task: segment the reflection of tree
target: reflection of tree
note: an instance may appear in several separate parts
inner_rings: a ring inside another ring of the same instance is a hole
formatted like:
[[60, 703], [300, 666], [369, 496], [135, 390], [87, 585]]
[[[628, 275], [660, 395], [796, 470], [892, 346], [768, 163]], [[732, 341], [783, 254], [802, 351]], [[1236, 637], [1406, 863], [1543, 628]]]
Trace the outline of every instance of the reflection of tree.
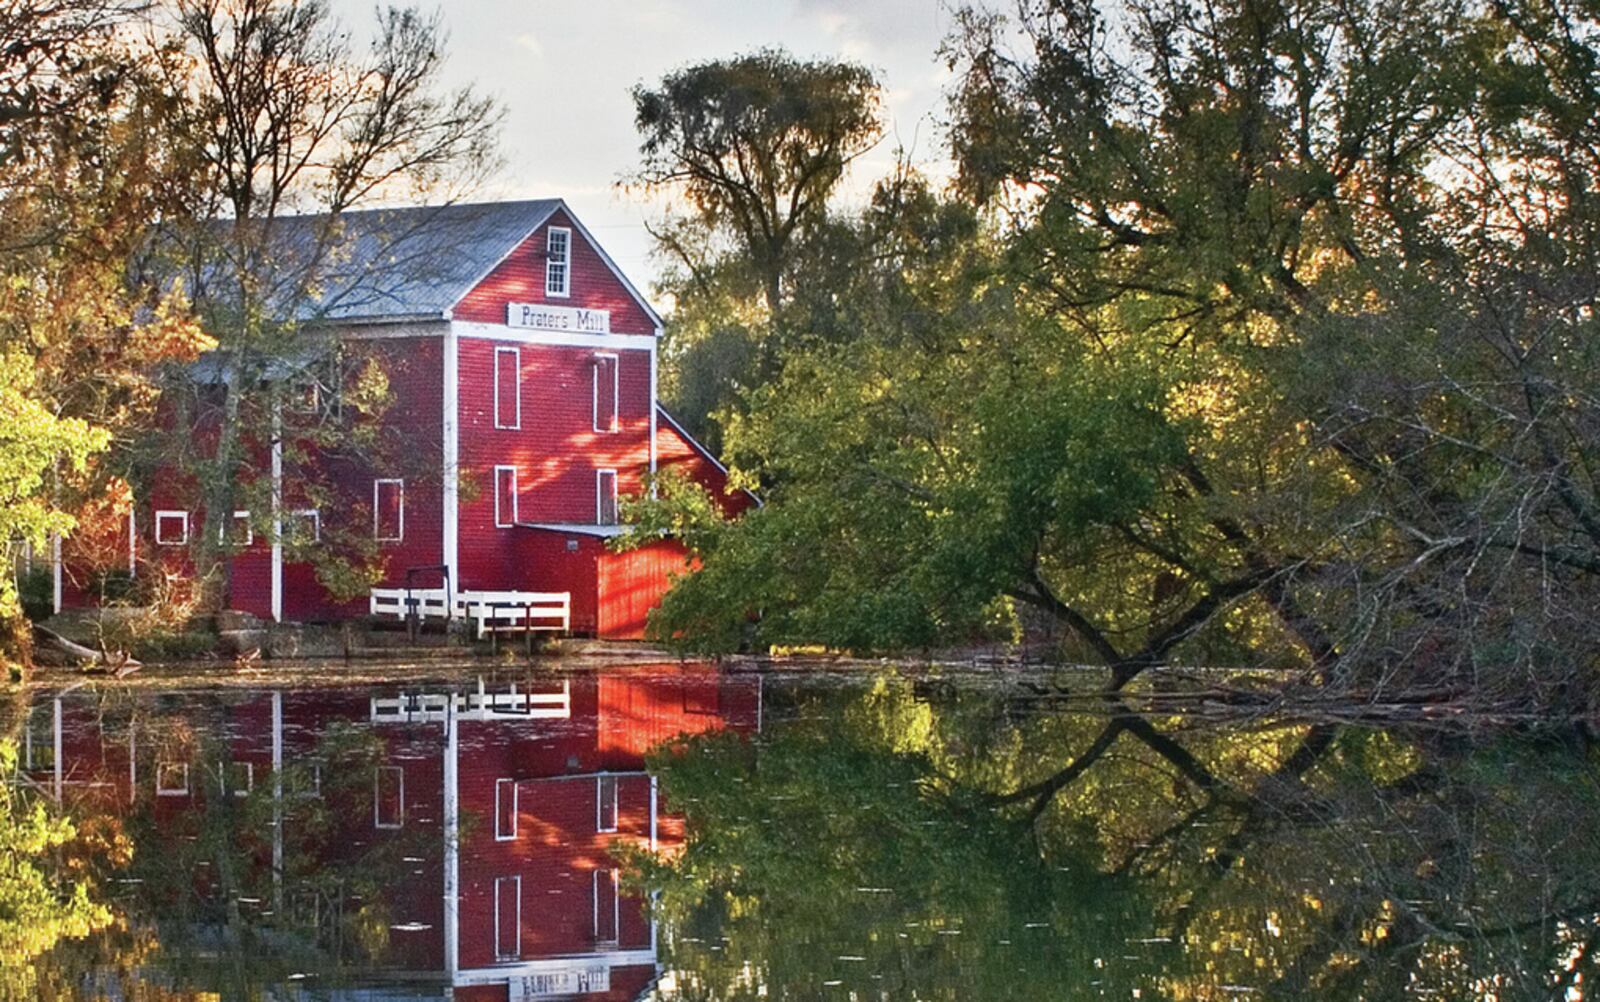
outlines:
[[[1143, 693], [1132, 693], [1108, 712], [1067, 712], [1036, 699], [963, 696], [924, 702], [909, 684], [881, 682], [866, 695], [805, 697], [799, 719], [773, 728], [753, 747], [726, 736], [696, 740], [657, 761], [670, 805], [688, 814], [690, 839], [682, 857], [652, 869], [666, 914], [677, 926], [670, 960], [688, 971], [689, 997], [796, 996], [832, 978], [899, 997], [1019, 998], [1143, 991], [1147, 998], [1211, 999], [1241, 985], [1275, 998], [1481, 997], [1546, 998], [1594, 967], [1593, 949], [1600, 932], [1600, 879], [1591, 866], [1600, 845], [1600, 791], [1591, 751], [1504, 731], [1485, 736], [1444, 729], [1387, 732], [1258, 718], [1202, 727], [1191, 717], [1134, 712]], [[932, 928], [961, 936], [908, 942]]]
[[[256, 997], [264, 986], [283, 983], [294, 973], [315, 972], [321, 983], [336, 983], [342, 975], [389, 963], [390, 900], [422, 859], [438, 857], [437, 831], [413, 828], [372, 837], [373, 774], [389, 753], [381, 737], [359, 727], [335, 723], [322, 734], [315, 749], [285, 766], [277, 783], [257, 767], [250, 789], [242, 789], [225, 737], [236, 729], [226, 699], [148, 716], [114, 696], [99, 707], [99, 733], [116, 746], [134, 719], [150, 763], [187, 763], [192, 799], [163, 802], [143, 783], [131, 808], [91, 797], [76, 803], [69, 822], [33, 810], [36, 799], [0, 785], [0, 845], [17, 849], [0, 857], [0, 999], [51, 997], [50, 986], [73, 998], [87, 972], [142, 984], [154, 976], [173, 999], [224, 988], [226, 997]], [[0, 766], [9, 777], [15, 764], [14, 745], [0, 743]], [[281, 822], [282, 844], [275, 855], [272, 835]]]
[[100, 899], [99, 888], [72, 867], [72, 856], [65, 851], [79, 831], [70, 820], [48, 810], [42, 796], [32, 795], [20, 780], [16, 743], [0, 740], [0, 998], [37, 998], [41, 986], [34, 968], [37, 959], [63, 941], [83, 937], [112, 923], [113, 913]]
[[[388, 895], [416, 865], [412, 860], [437, 851], [436, 840], [417, 828], [375, 839], [370, 837], [373, 769], [386, 760], [382, 739], [359, 728], [335, 724], [322, 737], [314, 755], [284, 767], [281, 802], [274, 799], [274, 783], [258, 781], [246, 796], [218, 795], [226, 749], [204, 742], [192, 757], [206, 793], [199, 805], [179, 813], [158, 813], [146, 799], [129, 821], [138, 850], [130, 874], [135, 890], [128, 912], [153, 925], [161, 944], [161, 964], [180, 983], [233, 986], [240, 990], [280, 982], [291, 974], [311, 970], [335, 979], [340, 971], [385, 960], [390, 923]], [[273, 830], [281, 811], [281, 870], [274, 868]], [[209, 734], [226, 734], [223, 720], [199, 728], [191, 716], [188, 725]]]

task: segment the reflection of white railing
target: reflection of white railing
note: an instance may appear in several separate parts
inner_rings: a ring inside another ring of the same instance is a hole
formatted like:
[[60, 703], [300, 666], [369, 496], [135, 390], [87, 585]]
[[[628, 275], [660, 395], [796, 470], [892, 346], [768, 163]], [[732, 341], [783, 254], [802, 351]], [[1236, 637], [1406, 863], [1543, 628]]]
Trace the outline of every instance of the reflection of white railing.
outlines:
[[409, 723], [442, 721], [453, 697], [457, 719], [470, 720], [513, 719], [569, 719], [571, 710], [570, 683], [564, 681], [559, 692], [519, 692], [514, 682], [506, 692], [488, 692], [481, 685], [477, 692], [457, 693], [409, 693], [394, 697], [372, 697], [371, 702], [371, 722], [376, 723]]
[[569, 592], [464, 591], [456, 595], [452, 604], [446, 589], [372, 589], [370, 595], [370, 615], [403, 619], [413, 607], [420, 618], [446, 619], [446, 611], [453, 603], [453, 616], [473, 619], [479, 639], [491, 632], [552, 631], [566, 632], [570, 631], [571, 597]]

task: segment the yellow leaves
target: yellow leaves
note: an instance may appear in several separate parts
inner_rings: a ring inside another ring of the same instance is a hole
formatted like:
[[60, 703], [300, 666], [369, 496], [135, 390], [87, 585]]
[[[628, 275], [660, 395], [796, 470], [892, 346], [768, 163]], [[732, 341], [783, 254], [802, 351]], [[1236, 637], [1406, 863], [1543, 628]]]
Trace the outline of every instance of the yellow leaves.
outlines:
[[180, 282], [161, 298], [147, 320], [134, 326], [131, 330], [127, 354], [131, 362], [146, 367], [165, 362], [187, 362], [216, 347], [216, 339], [205, 332], [190, 311], [190, 304]]
[[363, 364], [345, 393], [344, 403], [354, 408], [363, 415], [372, 416], [381, 413], [387, 406], [391, 398], [388, 375], [380, 362], [375, 358], [368, 358]]
[[[8, 785], [0, 785], [0, 844], [7, 848], [0, 856], [0, 970], [27, 969], [31, 961], [65, 939], [81, 938], [112, 923], [111, 909], [91, 899], [87, 882], [73, 878], [62, 868], [53, 864], [54, 852], [73, 840], [77, 831], [69, 819], [51, 814], [41, 800], [29, 803], [22, 793]], [[15, 742], [0, 742], [0, 773], [11, 776], [17, 757]]]

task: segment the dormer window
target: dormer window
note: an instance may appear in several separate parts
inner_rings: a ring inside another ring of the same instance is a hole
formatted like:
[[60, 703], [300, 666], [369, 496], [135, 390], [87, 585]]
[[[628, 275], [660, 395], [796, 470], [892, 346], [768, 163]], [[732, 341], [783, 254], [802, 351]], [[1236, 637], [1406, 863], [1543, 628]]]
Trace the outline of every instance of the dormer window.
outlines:
[[546, 297], [565, 298], [570, 294], [571, 231], [567, 228], [552, 227], [547, 230]]

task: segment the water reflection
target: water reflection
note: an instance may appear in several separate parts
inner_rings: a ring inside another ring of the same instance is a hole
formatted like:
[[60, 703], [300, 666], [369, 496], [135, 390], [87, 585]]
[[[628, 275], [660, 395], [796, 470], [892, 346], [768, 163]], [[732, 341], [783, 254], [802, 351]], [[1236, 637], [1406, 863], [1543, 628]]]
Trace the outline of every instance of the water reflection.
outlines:
[[860, 689], [803, 687], [769, 692], [767, 724], [758, 742], [707, 735], [651, 759], [669, 802], [685, 806], [690, 836], [685, 853], [652, 873], [665, 935], [663, 956], [678, 998], [833, 997], [919, 999], [1151, 998], [1166, 999], [1577, 999], [1591, 996], [1600, 926], [1600, 774], [1593, 746], [1565, 724], [1532, 731], [1482, 720], [1378, 731], [1251, 709], [1225, 712], [1181, 692], [1133, 694], [1113, 707], [1050, 686], [934, 685], [885, 676]]
[[1162, 684], [1105, 702], [1043, 677], [751, 674], [673, 666], [430, 685], [205, 691], [85, 690], [36, 697], [20, 741], [27, 776], [44, 798], [59, 795], [81, 824], [63, 865], [96, 878], [117, 918], [97, 935], [68, 940], [34, 963], [19, 998], [592, 999], [1582, 999], [1600, 970], [1600, 760], [1581, 728], [1442, 719], [1411, 727], [1353, 726], [1306, 712], [1217, 706], [1215, 692]]
[[43, 694], [30, 706], [21, 739], [23, 776], [78, 818], [80, 839], [118, 848], [82, 860], [111, 898], [120, 921], [99, 936], [40, 957], [29, 978], [9, 983], [16, 997], [169, 998], [200, 989], [238, 998], [422, 999], [637, 998], [657, 977], [656, 931], [640, 898], [620, 878], [626, 852], [669, 853], [682, 839], [681, 823], [663, 812], [655, 781], [643, 771], [643, 753], [666, 739], [718, 730], [753, 731], [759, 723], [760, 679], [674, 666], [489, 682], [354, 688], [180, 691], [118, 690]]

